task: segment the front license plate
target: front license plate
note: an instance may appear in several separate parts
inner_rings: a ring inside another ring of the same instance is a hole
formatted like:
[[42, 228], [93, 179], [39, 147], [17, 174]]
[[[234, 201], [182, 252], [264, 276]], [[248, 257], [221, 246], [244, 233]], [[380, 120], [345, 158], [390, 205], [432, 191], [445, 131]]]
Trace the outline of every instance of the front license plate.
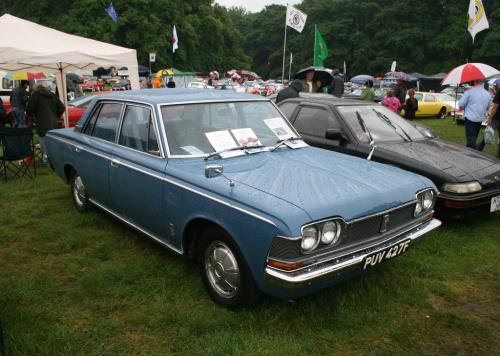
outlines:
[[500, 196], [496, 196], [491, 199], [490, 212], [494, 212], [495, 211], [500, 210]]
[[367, 268], [375, 266], [383, 261], [391, 259], [405, 252], [409, 245], [411, 240], [406, 240], [398, 244], [378, 252], [372, 254], [367, 256], [364, 260], [363, 265], [363, 270], [367, 269]]

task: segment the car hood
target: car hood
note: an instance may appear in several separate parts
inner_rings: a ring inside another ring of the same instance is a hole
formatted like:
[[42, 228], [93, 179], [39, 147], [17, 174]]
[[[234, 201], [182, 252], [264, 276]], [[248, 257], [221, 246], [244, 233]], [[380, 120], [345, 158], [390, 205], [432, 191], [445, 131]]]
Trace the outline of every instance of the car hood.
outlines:
[[337, 153], [311, 147], [294, 150], [285, 148], [270, 152], [266, 152], [218, 161], [224, 166], [224, 175], [237, 184], [242, 184], [286, 202], [305, 211], [313, 221], [333, 216], [340, 216], [347, 220], [385, 210], [415, 199], [416, 192], [427, 187], [434, 187], [431, 181], [425, 178], [397, 168]]
[[483, 185], [491, 184], [497, 181], [493, 178], [500, 173], [500, 161], [493, 157], [457, 144], [438, 139], [428, 139], [419, 141], [400, 143], [385, 143], [377, 144], [380, 149], [394, 153], [438, 170], [446, 174], [450, 182], [464, 182], [476, 180]]

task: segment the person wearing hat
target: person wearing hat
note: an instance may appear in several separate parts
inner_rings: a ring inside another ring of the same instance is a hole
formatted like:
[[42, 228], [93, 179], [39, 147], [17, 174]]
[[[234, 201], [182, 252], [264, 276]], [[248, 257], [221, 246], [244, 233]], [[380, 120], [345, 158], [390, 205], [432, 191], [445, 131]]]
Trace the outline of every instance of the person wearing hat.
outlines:
[[10, 102], [12, 109], [12, 114], [15, 121], [14, 127], [23, 128], [25, 124], [25, 113], [26, 107], [29, 97], [29, 95], [27, 91], [29, 86], [29, 81], [25, 80], [21, 80], [20, 85], [12, 90], [10, 97]]

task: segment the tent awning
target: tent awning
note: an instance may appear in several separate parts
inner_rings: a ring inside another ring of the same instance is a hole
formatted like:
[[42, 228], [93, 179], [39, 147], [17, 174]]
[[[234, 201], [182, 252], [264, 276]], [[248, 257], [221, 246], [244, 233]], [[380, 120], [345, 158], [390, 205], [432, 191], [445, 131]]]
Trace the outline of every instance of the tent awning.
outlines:
[[100, 67], [123, 66], [127, 67], [129, 71], [129, 78], [133, 89], [139, 89], [139, 81], [137, 55], [135, 50], [65, 33], [25, 20], [16, 17], [9, 14], [0, 17], [0, 70], [15, 71], [52, 71], [57, 74], [59, 91], [62, 100], [66, 103], [65, 73], [76, 70], [95, 69]]

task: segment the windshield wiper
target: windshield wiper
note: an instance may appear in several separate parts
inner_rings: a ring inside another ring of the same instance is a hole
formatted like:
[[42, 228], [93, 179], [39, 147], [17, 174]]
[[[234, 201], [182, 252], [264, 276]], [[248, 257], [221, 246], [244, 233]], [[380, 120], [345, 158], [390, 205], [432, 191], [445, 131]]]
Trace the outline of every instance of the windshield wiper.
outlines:
[[237, 150], [243, 150], [247, 153], [250, 153], [246, 150], [261, 148], [268, 147], [264, 145], [244, 145], [242, 146], [234, 147], [222, 150], [216, 151], [206, 155], [203, 159], [207, 160], [212, 157], [219, 155], [219, 156], [223, 153], [224, 153]]
[[275, 150], [288, 142], [294, 142], [292, 141], [302, 140], [301, 138], [297, 137], [288, 137], [288, 138], [280, 140], [278, 140], [276, 144], [269, 149], [271, 152]]
[[[411, 137], [397, 124], [394, 124], [387, 116], [380, 112], [374, 109], [372, 109], [377, 115], [380, 118], [390, 126], [391, 126], [398, 135], [405, 141], [412, 141]], [[398, 127], [404, 134], [404, 136], [399, 132], [398, 131]]]
[[376, 147], [375, 142], [363, 119], [360, 114], [359, 111], [356, 111], [356, 115], [359, 123], [362, 129], [369, 139], [370, 140], [369, 144], [371, 148], [371, 150], [367, 158], [367, 160], [371, 160], [371, 158], [373, 154]]

